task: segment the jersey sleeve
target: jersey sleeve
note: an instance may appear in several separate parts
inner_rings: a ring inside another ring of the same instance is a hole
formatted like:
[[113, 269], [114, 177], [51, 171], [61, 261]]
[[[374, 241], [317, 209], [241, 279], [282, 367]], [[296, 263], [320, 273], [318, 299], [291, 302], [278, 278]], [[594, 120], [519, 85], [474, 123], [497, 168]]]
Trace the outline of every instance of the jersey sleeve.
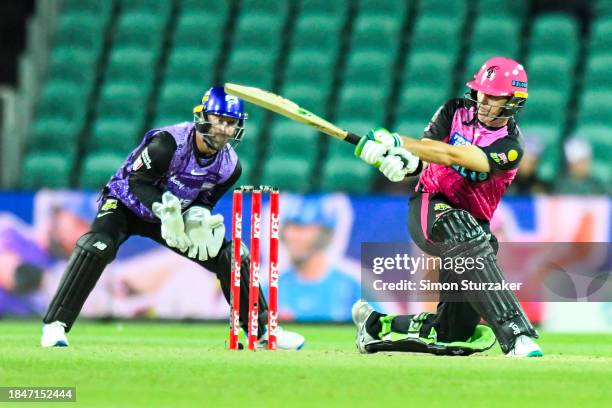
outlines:
[[197, 205], [202, 205], [210, 210], [211, 210], [221, 198], [237, 181], [240, 177], [242, 173], [242, 168], [239, 159], [236, 164], [235, 168], [232, 174], [226, 181], [215, 186], [211, 189], [203, 191], [199, 194], [198, 198], [195, 203]]
[[524, 153], [524, 148], [518, 140], [510, 137], [503, 137], [505, 138], [499, 139], [488, 146], [481, 147], [487, 157], [492, 173], [501, 171], [517, 169]]
[[134, 162], [128, 182], [131, 191], [147, 208], [151, 209], [154, 202], [159, 202], [163, 193], [163, 189], [160, 184], [161, 180], [167, 172], [177, 147], [174, 139], [168, 132], [158, 132], [142, 149]]
[[452, 99], [440, 106], [431, 119], [422, 136], [424, 138], [440, 141], [443, 141], [450, 134], [452, 122], [455, 111], [457, 108], [457, 99]]

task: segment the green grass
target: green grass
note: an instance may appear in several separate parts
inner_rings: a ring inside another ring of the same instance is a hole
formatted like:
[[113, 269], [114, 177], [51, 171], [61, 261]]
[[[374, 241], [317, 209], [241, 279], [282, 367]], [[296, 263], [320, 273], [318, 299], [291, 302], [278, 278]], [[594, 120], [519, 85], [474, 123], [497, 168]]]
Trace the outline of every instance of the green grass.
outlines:
[[[610, 406], [612, 402], [612, 335], [562, 334], [543, 334], [540, 343], [546, 354], [542, 359], [506, 359], [497, 347], [487, 354], [468, 357], [441, 357], [405, 353], [361, 355], [354, 348], [354, 330], [352, 326], [286, 326], [304, 334], [307, 340], [305, 349], [299, 352], [229, 351], [225, 349], [227, 326], [219, 324], [107, 323], [79, 322], [70, 334], [71, 348], [41, 349], [38, 344], [40, 324], [35, 322], [0, 321], [0, 386], [76, 386], [78, 402], [67, 406], [108, 407], [187, 407], [294, 407], [361, 406], [365, 407], [500, 406]], [[44, 405], [19, 403], [19, 407]], [[0, 408], [9, 404], [0, 402]]]

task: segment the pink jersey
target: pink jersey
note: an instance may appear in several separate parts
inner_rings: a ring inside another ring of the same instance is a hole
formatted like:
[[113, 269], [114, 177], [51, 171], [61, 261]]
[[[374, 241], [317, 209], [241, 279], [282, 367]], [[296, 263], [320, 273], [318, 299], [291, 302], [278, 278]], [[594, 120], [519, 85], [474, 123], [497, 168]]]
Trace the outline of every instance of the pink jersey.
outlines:
[[422, 172], [416, 191], [443, 194], [454, 206], [469, 211], [476, 219], [490, 220], [504, 193], [514, 178], [523, 152], [522, 138], [519, 130], [513, 120], [509, 121], [508, 125], [500, 128], [489, 128], [474, 120], [475, 108], [466, 106], [463, 99], [454, 99], [449, 101], [437, 111], [422, 137], [443, 141], [452, 145], [475, 145], [481, 147], [489, 160], [492, 171], [488, 173], [476, 172], [457, 165], [447, 166], [432, 163]]

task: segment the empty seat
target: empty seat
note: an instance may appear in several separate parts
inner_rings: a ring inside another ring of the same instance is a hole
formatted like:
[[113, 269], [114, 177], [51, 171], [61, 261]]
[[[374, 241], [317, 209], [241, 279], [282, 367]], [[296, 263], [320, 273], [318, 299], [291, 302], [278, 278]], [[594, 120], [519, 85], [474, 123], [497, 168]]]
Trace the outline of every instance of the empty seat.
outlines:
[[584, 81], [585, 89], [605, 89], [612, 90], [612, 75], [610, 75], [610, 67], [612, 67], [612, 55], [607, 55], [601, 54], [587, 59]]
[[221, 1], [213, 1], [191, 0], [180, 0], [180, 9], [182, 13], [194, 13], [203, 14], [203, 13], [220, 17], [226, 16], [229, 10], [231, 2]]
[[453, 1], [441, 0], [421, 0], [418, 4], [418, 15], [423, 17], [436, 16], [442, 16], [447, 18], [451, 18], [459, 20], [463, 20], [467, 12], [467, 5], [465, 0], [457, 0]]
[[573, 85], [573, 72], [574, 66], [572, 60], [563, 55], [543, 54], [544, 55], [533, 54], [528, 60], [526, 67], [528, 74], [530, 88], [530, 92], [535, 89], [550, 88], [561, 90], [567, 94]]
[[285, 82], [292, 85], [305, 84], [314, 88], [318, 88], [324, 92], [330, 87], [333, 77], [336, 55], [331, 53], [327, 54], [310, 51], [295, 50], [290, 56], [285, 73]]
[[446, 101], [448, 95], [441, 95], [436, 92], [435, 88], [423, 87], [416, 86], [403, 89], [400, 95], [399, 105], [396, 115], [396, 120], [398, 123], [407, 120], [420, 121], [422, 124], [421, 128], [424, 128], [439, 106]]
[[589, 43], [589, 52], [591, 57], [602, 55], [609, 55], [609, 50], [612, 49], [612, 16], [607, 16], [596, 20], [592, 23], [590, 40]]
[[577, 55], [579, 43], [578, 40], [578, 22], [576, 18], [569, 14], [557, 13], [551, 13], [538, 16], [533, 23], [533, 27], [529, 45], [530, 53], [552, 53], [565, 56], [569, 60], [574, 61]]
[[276, 56], [264, 50], [235, 50], [231, 55], [224, 73], [224, 82], [232, 82], [259, 87], [265, 89], [270, 89], [272, 84], [274, 67]]
[[405, 0], [388, 0], [384, 1], [374, 0], [360, 0], [358, 1], [360, 15], [364, 15], [376, 17], [382, 16], [387, 17], [394, 18], [401, 22], [406, 13], [409, 2]]
[[411, 45], [410, 52], [421, 51], [434, 51], [443, 52], [455, 59], [462, 41], [457, 41], [460, 36], [461, 23], [455, 19], [440, 17], [424, 17], [417, 20], [410, 43]]
[[364, 85], [365, 86], [378, 87], [381, 93], [387, 94], [389, 86], [391, 82], [395, 60], [392, 55], [386, 52], [373, 49], [367, 50], [358, 50], [354, 51], [349, 55], [343, 79], [346, 83], [352, 86]]
[[299, 2], [301, 15], [326, 15], [335, 17], [339, 19], [343, 19], [348, 11], [348, 0], [342, 0], [333, 1], [325, 0], [303, 0]]
[[306, 84], [300, 85], [286, 84], [281, 94], [286, 98], [293, 101], [302, 107], [318, 115], [323, 116], [328, 110], [327, 101], [329, 91], [325, 89], [319, 89]]
[[114, 49], [110, 54], [108, 65], [106, 71], [106, 77], [118, 81], [122, 80], [145, 84], [149, 83], [152, 79], [156, 69], [157, 55], [153, 52], [145, 48], [121, 47], [123, 48]]
[[[511, 57], [515, 57], [519, 54], [520, 36], [520, 22], [512, 18], [494, 17], [483, 17], [477, 18], [471, 38], [470, 48], [471, 52], [488, 52], [494, 55], [501, 55]], [[493, 38], [501, 39], [498, 41], [494, 40]]]
[[[577, 121], [579, 125], [607, 125], [609, 126], [612, 121], [612, 99], [611, 101], [609, 90], [601, 89], [595, 89], [591, 90], [587, 90], [581, 95]], [[612, 141], [610, 144], [612, 148]]]
[[36, 190], [44, 187], [49, 188], [69, 188], [69, 177], [71, 173], [73, 163], [70, 159], [59, 153], [39, 151], [34, 151], [26, 155], [23, 165], [21, 179], [21, 184], [22, 188], [30, 190]]
[[398, 51], [402, 21], [394, 17], [380, 16], [374, 17], [367, 14], [358, 17], [354, 23], [351, 46], [353, 50], [374, 50], [390, 54], [394, 57]]
[[321, 189], [324, 191], [339, 191], [353, 193], [368, 193], [371, 189], [372, 180], [375, 169], [371, 166], [366, 165], [360, 160], [354, 157], [343, 158], [339, 157], [333, 160], [327, 160], [323, 168], [323, 173], [321, 183]]
[[341, 36], [341, 32], [344, 21], [333, 16], [327, 15], [302, 15], [298, 17], [292, 43], [293, 50], [307, 51], [336, 55], [340, 44]]
[[96, 121], [92, 128], [88, 146], [90, 151], [99, 150], [104, 150], [116, 152], [122, 155], [126, 155], [137, 146], [137, 140], [141, 137], [139, 124], [129, 121], [111, 118], [101, 118]]
[[91, 151], [82, 164], [82, 167], [79, 180], [79, 186], [84, 189], [91, 190], [97, 190], [104, 186], [121, 165], [126, 158], [126, 156], [114, 152], [98, 151]]
[[314, 163], [317, 158], [319, 134], [312, 128], [296, 122], [280, 118], [272, 125], [268, 146], [268, 156], [281, 157], [300, 158]]
[[301, 192], [305, 192], [309, 190], [312, 177], [311, 174], [314, 167], [314, 163], [306, 159], [300, 158], [286, 157], [270, 156], [264, 165], [261, 178], [261, 182], [267, 185], [271, 185], [284, 191]]
[[372, 127], [383, 121], [387, 111], [387, 93], [376, 87], [364, 86], [346, 86], [341, 92], [339, 102], [339, 106], [336, 114], [339, 119], [353, 119], [357, 118], [372, 121]]
[[155, 112], [157, 117], [170, 117], [177, 118], [172, 123], [192, 120], [193, 116], [192, 111], [195, 106], [199, 104], [203, 91], [189, 82], [166, 82], [163, 86], [156, 104]]
[[453, 67], [455, 61], [443, 53], [433, 52], [419, 52], [411, 55], [407, 65], [403, 80], [403, 87], [416, 86], [422, 86], [438, 90], [441, 94], [446, 95], [450, 92], [453, 79]]

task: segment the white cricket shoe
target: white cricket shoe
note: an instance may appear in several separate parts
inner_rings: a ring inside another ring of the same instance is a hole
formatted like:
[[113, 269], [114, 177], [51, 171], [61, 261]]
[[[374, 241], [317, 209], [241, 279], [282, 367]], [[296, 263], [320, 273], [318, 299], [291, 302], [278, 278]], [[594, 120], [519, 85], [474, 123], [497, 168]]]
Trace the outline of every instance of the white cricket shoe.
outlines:
[[357, 327], [356, 346], [359, 352], [363, 354], [370, 352], [366, 350], [366, 345], [374, 343], [381, 342], [380, 340], [374, 338], [366, 331], [365, 324], [369, 317], [374, 311], [373, 307], [368, 303], [362, 300], [358, 300], [352, 307], [352, 317], [353, 321]]
[[41, 345], [43, 347], [66, 347], [69, 345], [68, 340], [66, 336], [65, 330], [66, 324], [62, 322], [58, 321], [53, 322], [48, 324], [44, 324], [42, 328]]
[[521, 335], [516, 338], [514, 347], [505, 355], [508, 357], [542, 357], [543, 353], [541, 349], [534, 340], [534, 339], [525, 335]]
[[[291, 351], [297, 351], [303, 348], [305, 342], [305, 338], [298, 333], [286, 330], [285, 330], [279, 325], [276, 330], [276, 342], [278, 350]], [[257, 348], [267, 348], [268, 342], [268, 331], [266, 326], [265, 333], [259, 338]]]

